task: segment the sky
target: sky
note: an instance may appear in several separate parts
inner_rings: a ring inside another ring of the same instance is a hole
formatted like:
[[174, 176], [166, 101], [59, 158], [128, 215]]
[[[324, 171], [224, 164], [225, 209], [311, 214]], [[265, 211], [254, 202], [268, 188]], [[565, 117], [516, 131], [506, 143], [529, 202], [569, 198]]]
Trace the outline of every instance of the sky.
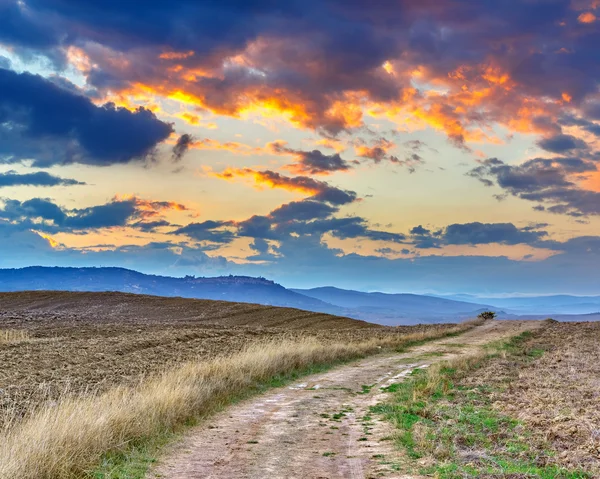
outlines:
[[233, 274], [263, 276], [293, 287], [333, 286], [392, 292], [503, 294], [600, 294], [600, 47], [600, 0], [206, 0], [118, 0], [0, 0], [0, 267], [49, 266], [120, 266], [152, 274], [210, 276]]

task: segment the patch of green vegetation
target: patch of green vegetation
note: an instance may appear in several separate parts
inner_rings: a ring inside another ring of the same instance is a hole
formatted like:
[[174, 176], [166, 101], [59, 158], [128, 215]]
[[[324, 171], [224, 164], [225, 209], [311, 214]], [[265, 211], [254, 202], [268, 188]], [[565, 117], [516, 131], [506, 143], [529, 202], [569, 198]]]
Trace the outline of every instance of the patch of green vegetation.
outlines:
[[177, 435], [167, 432], [163, 432], [149, 441], [133, 445], [131, 449], [125, 452], [106, 454], [96, 471], [92, 472], [90, 476], [94, 479], [122, 479], [143, 478], [151, 465], [156, 462], [156, 452], [159, 448], [164, 446], [174, 439]]
[[258, 444], [258, 441], [254, 440], [251, 440], [247, 441], [247, 444]]
[[372, 385], [362, 385], [361, 387], [361, 391], [356, 394], [368, 394], [374, 386], [374, 384]]
[[336, 453], [334, 452], [324, 452], [322, 455], [325, 457], [331, 457], [336, 455]]
[[[540, 447], [540, 442], [531, 440], [531, 436], [519, 421], [495, 411], [491, 406], [490, 393], [495, 392], [492, 387], [484, 385], [473, 387], [461, 381], [469, 370], [477, 369], [500, 353], [511, 356], [511, 360], [526, 362], [532, 361], [544, 354], [544, 350], [528, 348], [527, 343], [533, 333], [526, 332], [503, 343], [498, 343], [489, 349], [487, 357], [469, 362], [449, 364], [434, 371], [416, 370], [406, 381], [392, 385], [384, 389], [392, 395], [391, 401], [371, 407], [371, 413], [379, 415], [392, 422], [399, 431], [395, 439], [398, 447], [405, 451], [409, 459], [409, 465], [421, 474], [434, 476], [440, 479], [459, 479], [484, 477], [493, 478], [500, 477], [576, 479], [591, 478], [586, 472], [568, 470], [552, 464], [552, 456], [547, 447]], [[420, 467], [415, 460], [424, 457], [432, 458], [432, 466]]]

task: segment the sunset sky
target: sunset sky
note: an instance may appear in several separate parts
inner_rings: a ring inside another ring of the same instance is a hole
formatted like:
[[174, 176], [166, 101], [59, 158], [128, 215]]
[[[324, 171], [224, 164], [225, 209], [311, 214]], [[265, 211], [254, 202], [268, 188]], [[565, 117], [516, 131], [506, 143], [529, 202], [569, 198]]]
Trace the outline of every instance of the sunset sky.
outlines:
[[483, 294], [546, 293], [600, 294], [600, 0], [207, 0], [203, 1], [63, 0], [0, 1], [0, 267], [44, 266], [118, 266], [171, 276], [238, 274], [259, 275], [296, 287], [331, 285], [367, 290]]

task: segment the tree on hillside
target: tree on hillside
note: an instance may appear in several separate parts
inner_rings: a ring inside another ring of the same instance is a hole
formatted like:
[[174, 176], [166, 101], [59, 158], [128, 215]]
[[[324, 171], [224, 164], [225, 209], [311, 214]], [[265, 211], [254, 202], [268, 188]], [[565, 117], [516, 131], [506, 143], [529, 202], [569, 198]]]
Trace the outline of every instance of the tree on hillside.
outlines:
[[494, 319], [497, 315], [495, 312], [489, 311], [484, 311], [478, 315], [478, 319], [486, 320], [490, 320]]

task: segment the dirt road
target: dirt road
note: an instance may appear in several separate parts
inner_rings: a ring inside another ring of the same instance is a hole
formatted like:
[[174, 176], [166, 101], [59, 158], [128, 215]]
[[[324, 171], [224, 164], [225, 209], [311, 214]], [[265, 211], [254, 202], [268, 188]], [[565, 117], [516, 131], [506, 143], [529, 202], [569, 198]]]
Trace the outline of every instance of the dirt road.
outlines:
[[437, 361], [472, 353], [487, 343], [518, 334], [525, 330], [540, 327], [541, 322], [523, 321], [491, 321], [460, 336], [428, 343], [401, 354], [384, 354], [367, 358], [322, 374], [307, 377], [300, 383], [281, 388], [231, 407], [190, 432], [181, 442], [173, 446], [147, 478], [178, 479], [254, 479], [295, 478], [312, 479], [402, 477], [393, 468], [395, 453], [392, 441], [384, 439], [393, 435], [392, 426], [369, 416], [369, 407], [385, 399], [386, 394], [381, 388], [398, 381], [416, 368], [424, 368]]

